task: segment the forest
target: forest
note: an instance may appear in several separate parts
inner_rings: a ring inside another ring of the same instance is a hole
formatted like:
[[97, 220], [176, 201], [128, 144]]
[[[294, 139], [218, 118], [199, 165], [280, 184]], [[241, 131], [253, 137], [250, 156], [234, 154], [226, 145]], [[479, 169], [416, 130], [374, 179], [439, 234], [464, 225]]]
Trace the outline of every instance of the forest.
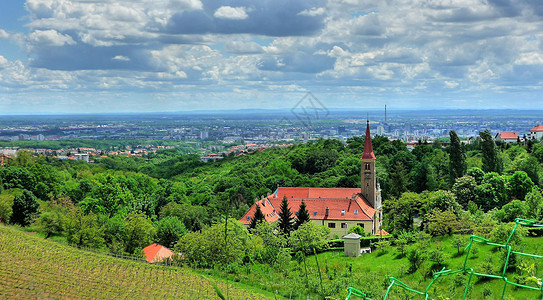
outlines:
[[[345, 143], [335, 140], [320, 140], [283, 148], [274, 148], [238, 156], [231, 155], [214, 162], [201, 163], [199, 156], [175, 149], [160, 150], [142, 157], [97, 156], [91, 164], [80, 161], [70, 161], [35, 155], [29, 151], [20, 151], [17, 157], [0, 169], [0, 220], [36, 232], [45, 237], [74, 245], [101, 249], [112, 253], [140, 255], [142, 248], [157, 241], [184, 254], [184, 262], [193, 267], [213, 268], [218, 266], [228, 272], [245, 264], [259, 263], [271, 266], [294, 259], [301, 262], [305, 256], [335, 246], [326, 239], [326, 229], [308, 222], [294, 226], [294, 216], [284, 224], [255, 223], [249, 231], [237, 221], [258, 198], [274, 191], [278, 186], [319, 187], [360, 187], [360, 161], [365, 138], [355, 137]], [[461, 233], [490, 237], [501, 224], [511, 222], [516, 218], [525, 218], [539, 221], [543, 219], [543, 197], [540, 189], [542, 182], [543, 144], [533, 140], [508, 144], [496, 143], [489, 131], [484, 131], [470, 144], [463, 143], [452, 130], [448, 147], [422, 141], [410, 152], [400, 140], [391, 141], [380, 135], [372, 139], [376, 161], [378, 181], [383, 195], [384, 227], [392, 236], [385, 241], [376, 241], [371, 247], [382, 248], [391, 244], [407, 246], [415, 241], [404, 236], [422, 233], [434, 236], [444, 236]]]

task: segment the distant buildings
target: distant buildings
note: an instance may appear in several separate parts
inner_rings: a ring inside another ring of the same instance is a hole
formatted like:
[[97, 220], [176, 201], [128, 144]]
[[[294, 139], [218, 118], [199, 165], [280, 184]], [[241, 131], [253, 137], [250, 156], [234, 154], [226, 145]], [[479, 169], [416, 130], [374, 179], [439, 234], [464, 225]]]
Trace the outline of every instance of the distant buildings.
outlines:
[[501, 133], [497, 133], [495, 137], [495, 141], [502, 141], [506, 143], [514, 143], [518, 141], [519, 137], [516, 132], [499, 132]]
[[536, 139], [540, 141], [543, 136], [543, 125], [537, 125], [537, 126], [531, 129], [530, 130], [530, 135], [531, 137]]

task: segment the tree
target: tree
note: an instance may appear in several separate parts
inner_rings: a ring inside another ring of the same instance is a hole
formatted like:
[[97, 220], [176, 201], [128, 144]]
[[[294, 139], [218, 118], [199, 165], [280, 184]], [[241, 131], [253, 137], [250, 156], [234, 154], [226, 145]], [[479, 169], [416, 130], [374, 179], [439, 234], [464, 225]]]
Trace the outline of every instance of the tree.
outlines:
[[497, 212], [496, 213], [496, 218], [501, 222], [512, 222], [517, 218], [524, 218], [526, 213], [526, 208], [524, 202], [525, 201], [516, 200], [514, 200], [509, 203], [505, 205]]
[[280, 207], [280, 211], [278, 212], [279, 220], [279, 227], [281, 231], [283, 234], [288, 236], [292, 230], [293, 222], [292, 212], [290, 210], [286, 196], [285, 196], [282, 201]]
[[466, 155], [463, 147], [458, 136], [454, 130], [449, 131], [450, 139], [450, 145], [449, 152], [450, 158], [449, 165], [449, 169], [450, 181], [453, 185], [456, 179], [464, 176], [467, 170]]
[[452, 188], [452, 192], [454, 193], [459, 204], [464, 208], [466, 208], [470, 200], [475, 202], [476, 196], [475, 188], [477, 185], [474, 178], [470, 176], [463, 176], [463, 177], [456, 179], [456, 181]]
[[407, 185], [409, 181], [408, 173], [405, 169], [404, 165], [399, 161], [392, 165], [392, 166], [389, 170], [389, 180], [388, 184], [390, 187], [390, 195], [394, 197], [400, 197], [401, 194], [407, 191]]
[[197, 266], [206, 267], [211, 267], [215, 265], [227, 265], [233, 263], [241, 263], [245, 254], [245, 249], [249, 236], [248, 232], [241, 223], [233, 219], [229, 219], [227, 223], [224, 221], [203, 229], [199, 232], [190, 232], [181, 237], [179, 241], [176, 245], [175, 250], [182, 253], [187, 261]]
[[249, 228], [250, 229], [254, 229], [259, 222], [265, 221], [265, 217], [261, 210], [260, 205], [256, 204], [256, 210], [251, 220], [251, 222]]
[[459, 209], [459, 205], [456, 201], [456, 197], [453, 192], [448, 191], [440, 190], [435, 192], [430, 196], [428, 206], [428, 210], [439, 209], [437, 210], [444, 211], [449, 210], [456, 211]]
[[39, 231], [46, 234], [46, 239], [53, 235], [57, 235], [62, 233], [64, 229], [65, 217], [63, 213], [58, 209], [52, 209], [41, 214], [39, 218], [37, 219], [36, 224]]
[[23, 226], [27, 226], [31, 221], [33, 217], [37, 214], [39, 208], [39, 204], [37, 198], [28, 190], [23, 190], [22, 194], [17, 194], [13, 200], [12, 213], [10, 221], [13, 224], [18, 224]]
[[159, 243], [171, 249], [180, 238], [182, 236], [187, 233], [187, 230], [182, 222], [176, 217], [165, 217], [158, 222], [157, 227], [157, 238]]
[[471, 168], [467, 171], [466, 175], [473, 177], [478, 185], [482, 183], [483, 178], [485, 174], [480, 168], [474, 167], [472, 168]]
[[300, 226], [297, 230], [293, 231], [289, 238], [289, 244], [291, 245], [293, 252], [301, 251], [307, 254], [312, 254], [314, 249], [317, 251], [325, 250], [328, 245], [327, 241], [330, 230], [323, 226], [317, 225], [312, 222], [306, 222]]
[[496, 172], [499, 174], [501, 174], [503, 170], [503, 163], [501, 158], [499, 155], [498, 150], [495, 143], [490, 131], [487, 130], [480, 132], [481, 142], [481, 149], [483, 156], [482, 160], [483, 164], [483, 172]]
[[12, 214], [13, 201], [15, 196], [13, 194], [1, 193], [0, 194], [0, 222], [5, 222], [5, 223], [9, 222], [10, 218]]
[[102, 248], [104, 245], [104, 235], [105, 227], [100, 225], [99, 224], [97, 216], [92, 212], [87, 215], [83, 213], [80, 209], [77, 209], [68, 214], [66, 224], [67, 239], [69, 243], [71, 243], [81, 247]]
[[367, 234], [366, 233], [364, 229], [359, 225], [358, 225], [351, 227], [348, 231], [348, 233], [355, 233], [363, 237]]
[[448, 210], [444, 211], [434, 210], [427, 216], [428, 222], [428, 228], [431, 234], [435, 236], [444, 235], [451, 235], [453, 231], [458, 225], [458, 220], [456, 216], [452, 211]]
[[543, 211], [543, 196], [541, 192], [538, 188], [534, 187], [531, 192], [528, 193], [525, 198], [526, 212], [526, 214], [527, 218], [535, 220], [541, 220], [542, 215]]
[[294, 224], [294, 230], [298, 229], [301, 225], [305, 223], [310, 221], [310, 216], [305, 203], [302, 199], [302, 201], [298, 211], [296, 215], [297, 217]]
[[453, 240], [452, 242], [453, 244], [457, 249], [457, 255], [460, 255], [460, 247], [464, 246], [466, 243], [465, 239], [460, 235], [456, 235]]
[[125, 251], [133, 254], [138, 253], [140, 250], [149, 245], [154, 241], [156, 230], [151, 221], [142, 213], [132, 212], [127, 217], [125, 221], [126, 231], [127, 229], [128, 238]]
[[507, 181], [511, 197], [515, 197], [522, 200], [524, 199], [527, 193], [531, 191], [534, 186], [534, 184], [530, 178], [529, 178], [525, 172], [521, 171], [516, 171], [513, 175], [509, 176]]
[[484, 175], [480, 185], [476, 187], [475, 191], [477, 195], [476, 202], [485, 212], [490, 210], [495, 207], [500, 208], [509, 201], [509, 194], [507, 188], [507, 181], [505, 177], [506, 176], [502, 176], [495, 172], [489, 172]]

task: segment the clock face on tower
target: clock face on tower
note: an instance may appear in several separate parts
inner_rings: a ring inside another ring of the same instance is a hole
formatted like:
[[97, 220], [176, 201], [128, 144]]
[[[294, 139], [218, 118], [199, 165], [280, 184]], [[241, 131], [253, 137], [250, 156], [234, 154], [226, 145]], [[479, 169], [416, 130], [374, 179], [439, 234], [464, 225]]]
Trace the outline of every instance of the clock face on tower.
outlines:
[[371, 173], [367, 172], [365, 174], [365, 178], [367, 179], [371, 178]]

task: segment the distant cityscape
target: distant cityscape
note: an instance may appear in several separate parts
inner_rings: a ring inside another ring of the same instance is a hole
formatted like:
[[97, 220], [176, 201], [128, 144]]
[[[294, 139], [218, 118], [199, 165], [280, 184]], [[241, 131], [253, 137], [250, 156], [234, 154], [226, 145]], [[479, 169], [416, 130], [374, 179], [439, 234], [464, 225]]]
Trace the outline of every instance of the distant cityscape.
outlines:
[[[394, 139], [399, 139], [411, 147], [421, 140], [431, 142], [438, 140], [447, 143], [449, 130], [455, 130], [465, 143], [478, 136], [479, 132], [488, 129], [497, 139], [506, 142], [524, 141], [528, 139], [542, 139], [543, 127], [536, 127], [543, 123], [543, 112], [539, 111], [470, 110], [464, 111], [376, 111], [369, 112], [336, 110], [316, 116], [309, 114], [303, 119], [287, 111], [278, 111], [195, 113], [131, 115], [60, 116], [0, 117], [0, 138], [5, 154], [18, 146], [10, 146], [11, 142], [28, 141], [50, 141], [72, 139], [103, 140], [141, 140], [142, 144], [137, 147], [128, 147], [113, 149], [78, 148], [62, 149], [35, 149], [43, 154], [50, 155], [54, 154], [62, 158], [80, 159], [88, 161], [88, 156], [80, 155], [76, 157], [75, 153], [87, 153], [93, 156], [108, 155], [140, 155], [163, 148], [175, 148], [177, 144], [190, 145], [197, 149], [203, 160], [214, 160], [233, 152], [253, 151], [269, 147], [278, 147], [320, 139], [335, 139], [346, 142], [348, 138], [362, 135], [368, 117], [372, 133]], [[147, 144], [143, 141], [170, 141], [167, 145], [161, 146], [151, 143]]]

